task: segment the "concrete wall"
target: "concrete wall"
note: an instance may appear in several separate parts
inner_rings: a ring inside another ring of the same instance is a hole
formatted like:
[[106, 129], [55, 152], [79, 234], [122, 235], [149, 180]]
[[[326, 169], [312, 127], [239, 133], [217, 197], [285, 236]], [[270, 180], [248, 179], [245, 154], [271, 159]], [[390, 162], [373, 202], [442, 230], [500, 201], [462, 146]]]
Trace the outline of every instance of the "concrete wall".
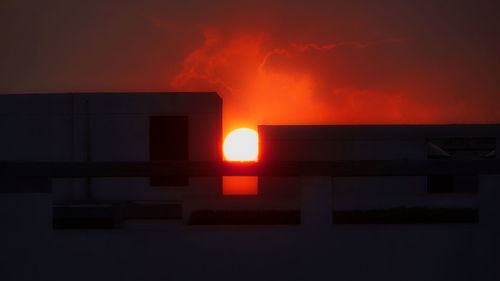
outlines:
[[[305, 224], [298, 226], [242, 226], [208, 227], [173, 224], [164, 229], [146, 230], [89, 230], [57, 231], [50, 228], [50, 198], [45, 194], [13, 194], [0, 196], [0, 216], [4, 231], [0, 232], [2, 251], [0, 258], [0, 280], [145, 280], [195, 280], [199, 279], [238, 280], [367, 280], [375, 279], [394, 280], [498, 280], [500, 276], [497, 265], [499, 249], [499, 220], [500, 214], [498, 205], [500, 176], [481, 176], [480, 181], [481, 208], [479, 225], [364, 225], [315, 227]], [[328, 189], [328, 177], [301, 181], [302, 185], [318, 186], [317, 195]], [[324, 208], [305, 202], [303, 204], [310, 207], [308, 213], [323, 214]]]
[[[428, 158], [426, 139], [453, 138], [493, 138], [500, 139], [500, 125], [394, 125], [385, 125], [293, 126], [264, 126], [259, 126], [260, 148], [260, 161], [331, 161], [354, 160], [423, 160]], [[478, 206], [478, 194], [427, 194], [427, 180], [426, 175], [411, 177], [363, 177], [335, 178], [332, 183], [333, 189], [333, 208], [340, 210], [359, 209], [375, 209], [401, 207], [474, 208]], [[461, 154], [459, 158], [466, 157]]]
[[[93, 93], [91, 94], [22, 94], [0, 95], [0, 126], [3, 132], [0, 141], [0, 161], [141, 161], [149, 161], [149, 116], [162, 115], [189, 116], [189, 160], [201, 161], [214, 160], [221, 160], [222, 124], [222, 100], [214, 93]], [[179, 200], [183, 197], [183, 188], [149, 187], [149, 178], [122, 179], [109, 178], [107, 179], [58, 179], [53, 182], [53, 199], [60, 200]]]
[[332, 186], [333, 190], [333, 208], [337, 210], [343, 210], [358, 209], [362, 210], [377, 209], [385, 209], [397, 207], [418, 207], [441, 208], [478, 208], [478, 193], [441, 193], [431, 194], [426, 191], [427, 180], [425, 176], [419, 177], [353, 177], [333, 178]]
[[[83, 179], [70, 180], [58, 179], [52, 182], [54, 193], [1, 194], [0, 199], [0, 242], [0, 280], [192, 280], [205, 279], [228, 280], [338, 280], [499, 280], [500, 276], [497, 268], [499, 248], [499, 176], [480, 176], [480, 192], [476, 198], [481, 206], [478, 225], [331, 225], [331, 205], [348, 208], [354, 203], [366, 208], [380, 208], [404, 202], [455, 205], [457, 200], [462, 204], [474, 204], [468, 198], [448, 201], [449, 197], [418, 198], [423, 177], [367, 178], [292, 178], [264, 177], [260, 179], [259, 196], [243, 197], [222, 197], [219, 178], [192, 177], [188, 187], [180, 189], [150, 189], [145, 179], [98, 179], [87, 182]], [[153, 94], [149, 103], [134, 95], [125, 94], [119, 102], [110, 95], [103, 95], [101, 99], [88, 97], [89, 123], [85, 114], [79, 114], [82, 104], [74, 101], [86, 96], [70, 96], [0, 97], [0, 122], [6, 136], [0, 140], [0, 161], [19, 161], [116, 161], [144, 159], [147, 141], [142, 139], [147, 114], [192, 112], [196, 123], [191, 160], [220, 159], [212, 144], [221, 139], [211, 131], [217, 125], [204, 119], [219, 115], [205, 111], [206, 104], [217, 101], [200, 99], [191, 107], [182, 102], [182, 98], [164, 101], [161, 94]], [[92, 195], [99, 199], [184, 200], [184, 211], [196, 208], [302, 208], [301, 226], [189, 226], [180, 221], [159, 225], [155, 222], [128, 224], [122, 229], [106, 230], [52, 230], [52, 199], [85, 198], [85, 191], [76, 187], [87, 183], [93, 186]], [[365, 134], [373, 137], [373, 132], [358, 132], [352, 136], [362, 140], [355, 142], [330, 138], [355, 129], [333, 132], [323, 128], [316, 137], [321, 142], [308, 140], [283, 143], [280, 137], [260, 135], [265, 159], [325, 160], [382, 157], [424, 157], [424, 147], [409, 151], [409, 144], [415, 142], [413, 132], [405, 129], [401, 147], [378, 140], [363, 140]], [[85, 139], [87, 123], [90, 128], [91, 147], [88, 154]], [[138, 136], [134, 149], [130, 149], [129, 135]], [[282, 145], [274, 156], [269, 156], [273, 145]], [[303, 136], [301, 130], [280, 136]], [[335, 192], [342, 192], [347, 200], [342, 200]], [[487, 127], [470, 134], [488, 132]], [[383, 130], [380, 136], [388, 137], [390, 132]], [[437, 135], [440, 130], [433, 127], [429, 130]], [[345, 150], [331, 147], [341, 143]], [[294, 144], [304, 149], [300, 154]]]

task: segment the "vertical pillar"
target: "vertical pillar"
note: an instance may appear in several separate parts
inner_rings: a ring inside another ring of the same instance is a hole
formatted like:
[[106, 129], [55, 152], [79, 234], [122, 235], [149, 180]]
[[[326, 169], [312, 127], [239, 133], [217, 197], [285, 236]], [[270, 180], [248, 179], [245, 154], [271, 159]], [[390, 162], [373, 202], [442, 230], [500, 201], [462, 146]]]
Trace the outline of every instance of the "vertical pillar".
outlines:
[[[88, 108], [88, 96], [72, 95], [73, 103], [73, 114], [72, 118], [73, 122], [73, 154], [72, 161], [80, 162], [89, 161], [90, 153], [86, 144], [90, 141], [88, 134], [89, 121]], [[86, 200], [88, 193], [90, 181], [89, 178], [80, 178], [72, 178], [67, 180], [72, 183], [73, 194], [71, 200]]]
[[51, 182], [50, 178], [36, 177], [38, 178], [22, 177], [18, 178], [0, 177], [0, 220], [1, 224], [0, 237], [1, 244], [0, 257], [1, 262], [0, 269], [0, 280], [34, 280], [45, 277], [49, 279], [51, 266], [55, 263], [52, 252], [52, 207]]
[[320, 176], [316, 177], [301, 177], [301, 223], [304, 228], [326, 228], [331, 227], [332, 221], [332, 178], [329, 176]]
[[485, 175], [479, 177], [479, 231], [478, 229], [479, 273], [478, 280], [500, 280], [500, 270], [498, 267], [498, 260], [500, 260], [500, 175]]
[[479, 191], [480, 215], [479, 222], [482, 229], [493, 231], [500, 231], [500, 175], [484, 175], [479, 177]]

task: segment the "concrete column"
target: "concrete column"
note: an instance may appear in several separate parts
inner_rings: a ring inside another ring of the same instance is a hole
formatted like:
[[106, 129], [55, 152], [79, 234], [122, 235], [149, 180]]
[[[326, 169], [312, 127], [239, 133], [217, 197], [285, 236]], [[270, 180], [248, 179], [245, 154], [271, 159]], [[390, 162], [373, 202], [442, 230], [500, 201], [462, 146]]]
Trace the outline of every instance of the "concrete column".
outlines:
[[486, 176], [480, 176], [479, 181], [479, 232], [478, 234], [479, 276], [478, 280], [500, 280], [500, 268], [498, 268], [498, 262], [500, 259], [500, 175], [488, 175]]
[[500, 175], [489, 175], [485, 176], [480, 176], [479, 181], [480, 215], [479, 222], [482, 229], [488, 229], [492, 231], [500, 231]]
[[[48, 280], [53, 280], [50, 276], [50, 272], [54, 263], [54, 255], [51, 251], [52, 239], [52, 197], [50, 193], [0, 193], [0, 219], [1, 223], [0, 232], [0, 280], [35, 280], [40, 278]], [[1, 181], [0, 186], [5, 187], [5, 181]]]
[[332, 178], [328, 176], [323, 176], [319, 177], [301, 177], [301, 223], [303, 228], [327, 228], [331, 227], [332, 221]]

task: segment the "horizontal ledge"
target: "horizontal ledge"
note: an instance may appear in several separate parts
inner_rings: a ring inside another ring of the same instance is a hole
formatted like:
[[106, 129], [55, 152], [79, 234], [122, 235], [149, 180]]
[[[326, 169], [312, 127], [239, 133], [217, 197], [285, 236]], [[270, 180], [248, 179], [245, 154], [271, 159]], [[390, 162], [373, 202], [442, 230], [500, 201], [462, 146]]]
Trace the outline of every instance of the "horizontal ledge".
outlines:
[[436, 175], [467, 175], [500, 174], [500, 160], [347, 160], [345, 161], [278, 161], [250, 163], [188, 161], [123, 162], [0, 162], [0, 177], [7, 178], [47, 177], [56, 178], [89, 177], [140, 177], [163, 176], [299, 176], [326, 176], [341, 177], [364, 176], [413, 176]]

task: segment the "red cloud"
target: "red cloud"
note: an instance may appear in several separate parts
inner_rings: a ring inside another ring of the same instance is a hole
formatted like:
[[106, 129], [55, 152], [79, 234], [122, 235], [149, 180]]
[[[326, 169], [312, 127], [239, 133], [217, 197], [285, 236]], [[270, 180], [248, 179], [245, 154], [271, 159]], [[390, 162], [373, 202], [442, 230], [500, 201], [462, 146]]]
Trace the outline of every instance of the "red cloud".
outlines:
[[[450, 111], [418, 99], [409, 94], [411, 86], [394, 81], [394, 85], [386, 85], [391, 79], [377, 69], [369, 76], [358, 75], [374, 64], [358, 69], [350, 67], [356, 62], [357, 57], [362, 56], [372, 48], [403, 42], [407, 39], [402, 37], [360, 42], [348, 41], [325, 44], [309, 43], [305, 44], [289, 43], [278, 46], [273, 43], [269, 34], [261, 33], [243, 32], [223, 35], [218, 29], [203, 29], [204, 44], [195, 49], [183, 60], [182, 69], [171, 81], [172, 87], [182, 90], [217, 90], [224, 100], [224, 127], [226, 132], [241, 126], [254, 127], [259, 124], [312, 124], [393, 123], [434, 123], [449, 119]], [[343, 56], [333, 61], [323, 61], [320, 54], [315, 55], [309, 51], [335, 52], [341, 46]], [[366, 87], [365, 82], [371, 80], [385, 82], [381, 87]], [[344, 66], [339, 74], [338, 65]]]

